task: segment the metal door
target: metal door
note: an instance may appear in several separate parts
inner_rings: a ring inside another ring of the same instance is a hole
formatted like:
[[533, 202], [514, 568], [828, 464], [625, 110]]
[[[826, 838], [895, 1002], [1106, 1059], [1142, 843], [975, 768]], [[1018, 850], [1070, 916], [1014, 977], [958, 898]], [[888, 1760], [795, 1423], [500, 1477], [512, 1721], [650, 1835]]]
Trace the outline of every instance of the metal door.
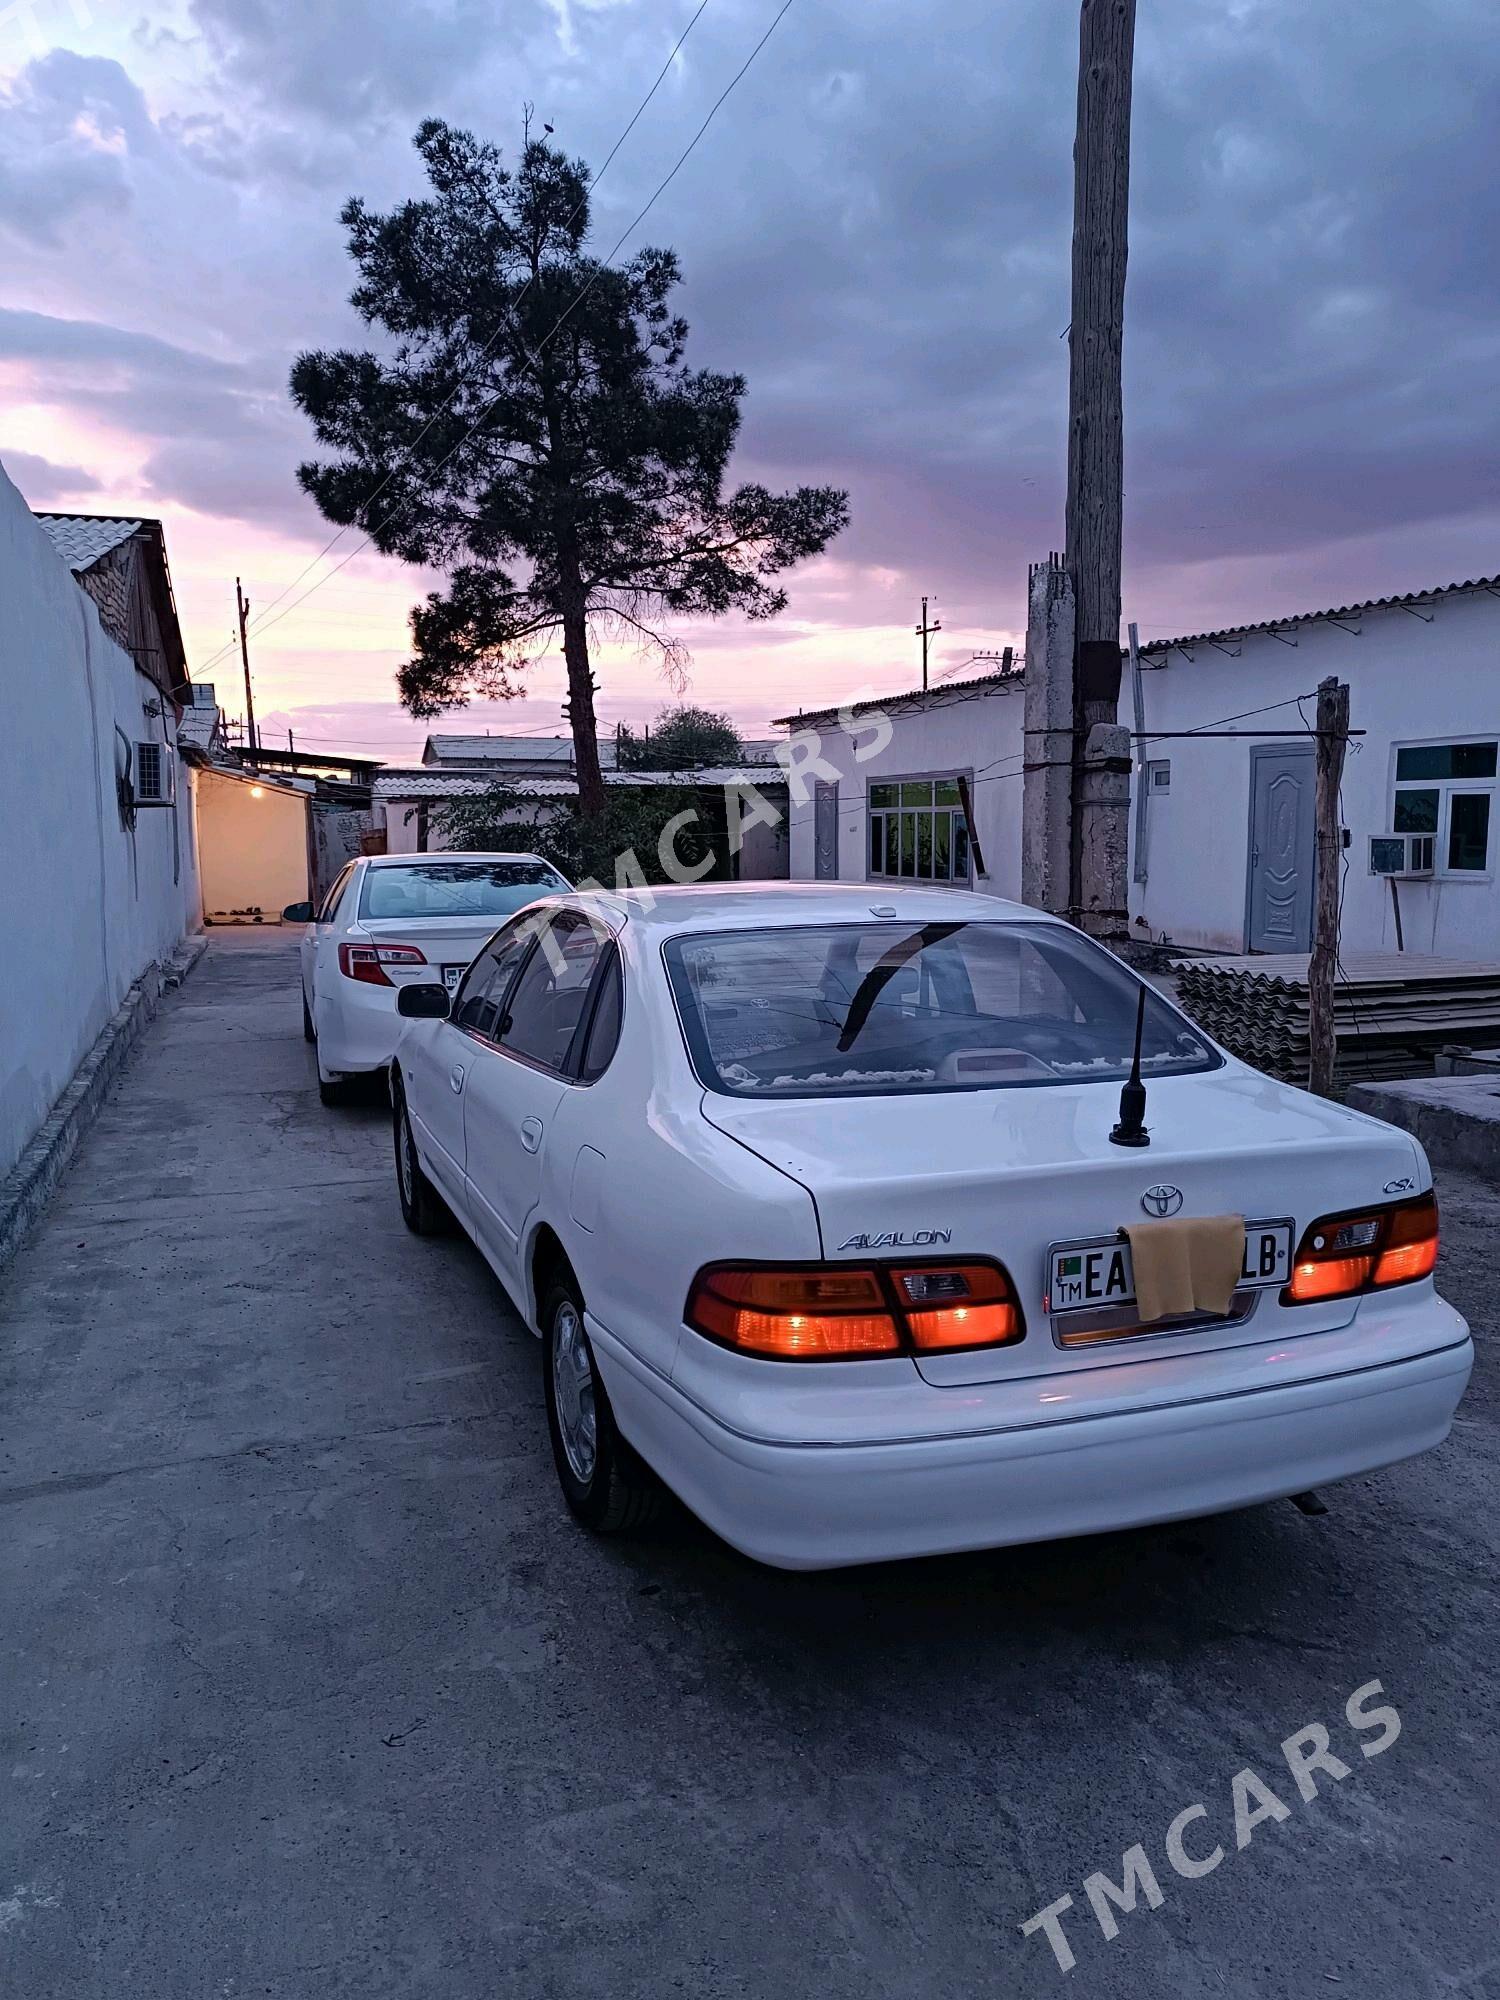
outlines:
[[817, 781], [815, 785], [814, 808], [815, 875], [817, 880], [835, 880], [839, 878], [838, 853], [838, 785], [833, 782]]
[[1311, 942], [1315, 838], [1313, 745], [1260, 746], [1251, 750], [1251, 808], [1246, 940], [1251, 951], [1289, 953], [1309, 951]]

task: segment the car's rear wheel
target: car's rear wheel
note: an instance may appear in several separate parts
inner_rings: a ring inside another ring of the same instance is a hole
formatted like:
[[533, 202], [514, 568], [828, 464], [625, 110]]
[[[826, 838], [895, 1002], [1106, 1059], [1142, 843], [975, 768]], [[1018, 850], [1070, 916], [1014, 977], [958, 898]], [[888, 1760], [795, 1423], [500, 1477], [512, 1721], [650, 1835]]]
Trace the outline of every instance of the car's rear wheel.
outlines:
[[451, 1227], [452, 1215], [445, 1202], [423, 1170], [416, 1150], [404, 1094], [398, 1087], [393, 1100], [393, 1122], [397, 1188], [403, 1221], [411, 1231], [419, 1235], [437, 1235]]
[[583, 1524], [600, 1534], [628, 1533], [647, 1526], [661, 1512], [662, 1488], [652, 1473], [618, 1430], [584, 1325], [583, 1305], [575, 1283], [566, 1279], [553, 1286], [544, 1304], [542, 1318], [545, 1334], [545, 1381], [548, 1421], [557, 1473], [569, 1508]]

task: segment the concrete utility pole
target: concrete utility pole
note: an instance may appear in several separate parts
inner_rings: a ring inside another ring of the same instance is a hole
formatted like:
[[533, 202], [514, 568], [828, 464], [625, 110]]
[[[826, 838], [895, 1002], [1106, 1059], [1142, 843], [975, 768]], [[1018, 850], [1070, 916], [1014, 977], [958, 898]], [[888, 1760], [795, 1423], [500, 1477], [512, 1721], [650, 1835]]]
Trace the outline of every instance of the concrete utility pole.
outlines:
[[249, 600], [244, 596], [241, 586], [241, 581], [237, 576], [236, 587], [238, 625], [243, 670], [246, 711], [246, 737], [249, 750], [253, 753], [259, 748], [254, 715], [250, 668], [248, 654], [247, 628], [250, 609]]
[[921, 601], [922, 610], [921, 623], [913, 630], [922, 640], [922, 689], [924, 693], [929, 690], [929, 638], [942, 630], [941, 622], [928, 623], [928, 597], [924, 596]]
[[1349, 731], [1349, 686], [1330, 676], [1318, 684], [1315, 754], [1315, 823], [1316, 827], [1313, 944], [1309, 967], [1309, 1091], [1331, 1097], [1337, 1043], [1334, 1014], [1334, 991], [1339, 952], [1339, 882], [1342, 860], [1339, 793]]
[[1073, 804], [1070, 849], [1070, 902], [1077, 922], [1096, 937], [1119, 940], [1127, 935], [1126, 855], [1128, 850], [1129, 738], [1116, 719], [1121, 675], [1120, 643], [1123, 438], [1122, 348], [1128, 226], [1129, 151], [1135, 0], [1081, 0], [1070, 343], [1070, 398], [1065, 559], [1075, 593], [1076, 645], [1073, 684]]
[[1075, 602], [1073, 584], [1059, 554], [1030, 568], [1024, 697], [1022, 844], [1022, 901], [1028, 905], [1064, 917], [1070, 910], [1070, 837], [1073, 766], [1073, 666], [1075, 643]]

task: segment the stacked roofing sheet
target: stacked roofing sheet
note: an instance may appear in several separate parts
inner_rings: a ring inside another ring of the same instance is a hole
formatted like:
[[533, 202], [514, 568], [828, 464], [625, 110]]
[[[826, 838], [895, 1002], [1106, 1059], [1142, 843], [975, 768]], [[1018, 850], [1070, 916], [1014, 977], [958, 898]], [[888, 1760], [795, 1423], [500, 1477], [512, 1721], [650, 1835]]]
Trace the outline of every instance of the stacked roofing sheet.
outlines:
[[[1432, 1075], [1436, 1052], [1452, 1043], [1482, 1048], [1500, 1047], [1500, 965], [1467, 962], [1403, 953], [1354, 954], [1342, 963], [1335, 987], [1335, 1021], [1338, 1040], [1336, 1078], [1343, 1081]], [[1308, 956], [1299, 955], [1177, 960], [1172, 969], [1181, 1005], [1220, 1043], [1256, 1067], [1295, 1083], [1306, 1081], [1309, 1040]]]

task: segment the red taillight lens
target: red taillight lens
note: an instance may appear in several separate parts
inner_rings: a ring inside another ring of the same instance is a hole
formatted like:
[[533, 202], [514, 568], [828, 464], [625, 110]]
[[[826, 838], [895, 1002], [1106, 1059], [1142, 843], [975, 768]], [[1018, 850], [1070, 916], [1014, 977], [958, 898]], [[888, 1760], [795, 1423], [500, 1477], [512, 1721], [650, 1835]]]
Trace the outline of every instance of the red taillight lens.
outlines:
[[343, 975], [360, 982], [383, 986], [393, 985], [384, 968], [389, 964], [400, 967], [426, 964], [425, 955], [416, 947], [379, 944], [366, 945], [341, 943], [338, 948], [339, 969]]
[[1022, 1337], [1022, 1316], [1008, 1277], [999, 1267], [987, 1263], [895, 1269], [891, 1275], [914, 1345], [921, 1351], [952, 1351], [1006, 1344]]
[[691, 1326], [724, 1344], [750, 1352], [790, 1359], [848, 1358], [901, 1352], [901, 1339], [876, 1273], [864, 1267], [835, 1266], [813, 1269], [709, 1268], [696, 1279], [685, 1316]]
[[1307, 1229], [1297, 1252], [1290, 1281], [1281, 1294], [1282, 1304], [1298, 1304], [1352, 1296], [1425, 1278], [1434, 1270], [1439, 1248], [1438, 1210], [1433, 1193], [1418, 1199], [1362, 1212], [1321, 1218]]
[[901, 1353], [954, 1351], [1005, 1344], [1022, 1338], [1025, 1324], [1007, 1273], [994, 1264], [974, 1263], [905, 1266], [890, 1270], [842, 1264], [782, 1268], [755, 1266], [705, 1268], [694, 1282], [685, 1313], [686, 1322], [701, 1334], [742, 1351], [785, 1359], [857, 1358]]

